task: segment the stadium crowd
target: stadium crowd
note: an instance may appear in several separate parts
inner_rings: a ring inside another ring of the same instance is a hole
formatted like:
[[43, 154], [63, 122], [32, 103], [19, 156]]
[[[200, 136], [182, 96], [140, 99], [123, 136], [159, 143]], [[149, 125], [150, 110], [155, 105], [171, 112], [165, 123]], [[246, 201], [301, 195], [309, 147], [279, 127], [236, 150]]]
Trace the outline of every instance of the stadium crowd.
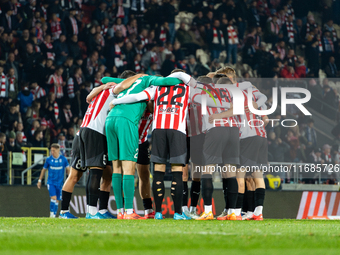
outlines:
[[[125, 70], [154, 75], [168, 75], [175, 68], [182, 69], [195, 78], [228, 65], [235, 67], [239, 77], [246, 79], [251, 77], [296, 79], [308, 77], [319, 78], [320, 69], [330, 78], [339, 77], [340, 51], [338, 36], [339, 21], [340, 1], [294, 0], [261, 0], [257, 1], [239, 0], [202, 1], [192, 0], [181, 1], [171, 0], [110, 0], [102, 1], [84, 0], [54, 1], [50, 0], [10, 1], [1, 1], [0, 38], [0, 67], [1, 81], [0, 104], [1, 127], [0, 168], [7, 169], [7, 151], [21, 152], [21, 146], [48, 147], [55, 141], [65, 153], [79, 128], [88, 105], [85, 100], [91, 89], [100, 85], [102, 76], [116, 77]], [[278, 126], [267, 131], [270, 151], [269, 160], [280, 162], [328, 162], [339, 163], [339, 151], [334, 145], [331, 152], [329, 144], [317, 149], [317, 138], [312, 119], [299, 122], [299, 127], [287, 129]], [[326, 84], [318, 84], [318, 78], [308, 86], [316, 85], [322, 89], [312, 91], [312, 95], [319, 96], [327, 103], [337, 108], [337, 91]], [[6, 182], [6, 176], [2, 175], [0, 183]]]

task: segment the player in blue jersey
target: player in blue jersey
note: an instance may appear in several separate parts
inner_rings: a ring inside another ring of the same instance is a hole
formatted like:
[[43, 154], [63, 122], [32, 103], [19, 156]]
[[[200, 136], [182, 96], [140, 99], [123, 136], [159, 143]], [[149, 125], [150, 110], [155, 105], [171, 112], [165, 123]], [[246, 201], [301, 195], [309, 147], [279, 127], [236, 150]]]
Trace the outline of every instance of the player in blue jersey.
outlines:
[[44, 165], [39, 178], [37, 186], [40, 190], [42, 181], [44, 177], [46, 169], [48, 172], [47, 186], [49, 191], [50, 197], [50, 217], [55, 219], [58, 209], [58, 203], [61, 197], [61, 193], [64, 177], [65, 168], [68, 174], [69, 172], [69, 164], [67, 160], [64, 156], [60, 155], [60, 145], [55, 143], [51, 145], [51, 153], [52, 155], [47, 158]]

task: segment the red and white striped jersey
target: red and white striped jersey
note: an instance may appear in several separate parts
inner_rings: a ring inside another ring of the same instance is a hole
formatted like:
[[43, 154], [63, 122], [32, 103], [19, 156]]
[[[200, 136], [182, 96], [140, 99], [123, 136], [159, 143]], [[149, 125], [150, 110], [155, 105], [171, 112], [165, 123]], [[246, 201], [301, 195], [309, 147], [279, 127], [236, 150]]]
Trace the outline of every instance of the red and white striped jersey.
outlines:
[[34, 96], [34, 100], [46, 96], [46, 93], [44, 89], [39, 86], [35, 87], [37, 88], [31, 90], [31, 92], [33, 95]]
[[81, 127], [86, 127], [105, 135], [105, 121], [107, 116], [109, 112], [109, 104], [113, 99], [113, 89], [107, 89], [109, 90], [104, 90], [101, 92], [95, 97], [92, 100], [88, 107], [82, 122]]
[[139, 123], [139, 144], [141, 144], [147, 141], [147, 138], [148, 132], [152, 123], [153, 118], [153, 114], [147, 109], [145, 109], [145, 111]]
[[[239, 123], [238, 118], [238, 116], [234, 116], [220, 120], [215, 120], [215, 122], [213, 123], [209, 123], [209, 116], [213, 114], [224, 112], [228, 110], [229, 109], [225, 108], [213, 107], [207, 106], [207, 114], [203, 116], [203, 126], [202, 131], [206, 131], [214, 127], [238, 127]], [[230, 93], [227, 89], [221, 88], [215, 88], [215, 89], [219, 94], [222, 100], [222, 102], [232, 103], [232, 93]], [[204, 91], [202, 91], [202, 95], [207, 93]]]
[[[200, 90], [191, 89], [192, 92], [191, 99], [189, 103], [189, 109], [187, 119], [187, 136], [189, 137], [198, 135], [202, 133], [202, 128], [203, 124], [202, 119], [202, 107], [200, 103], [195, 103], [194, 99], [196, 95], [199, 95], [203, 92]], [[204, 90], [208, 88], [204, 86]]]
[[[244, 139], [249, 137], [258, 136], [266, 138], [267, 136], [263, 121], [261, 120], [261, 116], [256, 115], [250, 112], [246, 112], [245, 114], [240, 116], [240, 120], [239, 131], [240, 139]], [[257, 101], [258, 98], [261, 93], [257, 90], [253, 90], [252, 95], [253, 101]], [[246, 91], [243, 91], [245, 98], [246, 103], [248, 99], [248, 94]]]
[[188, 112], [188, 108], [190, 92], [190, 87], [183, 83], [174, 86], [170, 86], [154, 87], [152, 91], [154, 92], [148, 96], [150, 100], [154, 100], [154, 106], [153, 123], [152, 130], [157, 129], [174, 129], [186, 134], [186, 119]]

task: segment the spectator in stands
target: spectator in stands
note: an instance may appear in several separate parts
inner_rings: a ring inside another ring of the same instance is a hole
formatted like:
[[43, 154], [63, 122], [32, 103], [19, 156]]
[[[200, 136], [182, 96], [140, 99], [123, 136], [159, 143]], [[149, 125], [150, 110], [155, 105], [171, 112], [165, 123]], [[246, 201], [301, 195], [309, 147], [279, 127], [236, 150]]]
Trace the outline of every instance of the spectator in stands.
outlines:
[[74, 138], [75, 132], [73, 125], [72, 127], [69, 127], [67, 132], [66, 139], [71, 146], [72, 143]]
[[14, 131], [11, 131], [9, 135], [9, 138], [7, 142], [7, 147], [8, 151], [15, 152], [21, 152], [21, 147], [16, 144], [15, 141], [16, 135]]
[[248, 37], [242, 50], [242, 57], [243, 63], [245, 63], [252, 67], [254, 69], [255, 69], [256, 63], [255, 58], [256, 50], [254, 46], [255, 41], [253, 37]]
[[322, 37], [322, 44], [323, 48], [321, 53], [322, 59], [322, 68], [324, 68], [327, 64], [331, 56], [334, 56], [335, 52], [335, 47], [332, 39], [331, 34], [329, 31], [325, 31]]
[[122, 31], [121, 32], [124, 38], [125, 37], [127, 36], [127, 30], [124, 24], [122, 24], [122, 20], [121, 18], [117, 18], [115, 21], [115, 23], [112, 27], [114, 34], [118, 31]]
[[68, 42], [69, 56], [75, 59], [77, 59], [81, 57], [81, 50], [78, 44], [78, 36], [76, 35], [72, 35], [71, 40]]
[[67, 38], [71, 38], [74, 35], [79, 35], [79, 30], [81, 26], [81, 23], [76, 16], [76, 10], [75, 8], [71, 8], [69, 11], [69, 16], [67, 17], [65, 17], [64, 22], [66, 30], [66, 36]]
[[[274, 77], [273, 70], [273, 68], [276, 64], [274, 56], [269, 52], [266, 51], [266, 47], [265, 43], [262, 43], [260, 48], [259, 49], [255, 54], [255, 58], [258, 65], [258, 74], [262, 75], [260, 76], [263, 77]], [[245, 78], [243, 75], [242, 76]]]
[[34, 132], [33, 139], [31, 141], [31, 146], [34, 147], [39, 147], [41, 148], [46, 147], [46, 144], [44, 140], [43, 133], [42, 129], [40, 128], [39, 128]]
[[193, 26], [197, 26], [198, 27], [205, 24], [205, 20], [204, 19], [202, 10], [198, 10], [197, 14], [193, 20], [192, 23]]
[[174, 6], [174, 5], [176, 1], [174, 0], [165, 0], [163, 5], [162, 8], [163, 13], [164, 17], [164, 21], [168, 22], [169, 26], [170, 40], [171, 43], [174, 43], [176, 30], [175, 29], [175, 17], [178, 13], [178, 11]]
[[187, 73], [196, 78], [203, 75], [207, 74], [210, 71], [205, 68], [199, 63], [198, 64], [194, 56], [195, 55], [190, 55], [189, 57], [188, 68]]
[[306, 68], [304, 57], [300, 56], [296, 58], [298, 59], [297, 60], [295, 64], [295, 72], [299, 78], [305, 78], [306, 76], [307, 70], [307, 66]]
[[219, 59], [220, 53], [224, 50], [226, 45], [224, 39], [223, 33], [220, 29], [220, 21], [216, 19], [215, 21], [214, 19], [213, 27], [208, 31], [207, 35], [207, 39], [211, 53], [211, 58], [212, 60]]
[[54, 40], [53, 46], [56, 57], [56, 64], [59, 65], [60, 65], [65, 62], [69, 54], [69, 51], [68, 46], [66, 42], [66, 37], [63, 33], [55, 42]]
[[33, 121], [29, 123], [31, 127], [30, 130], [26, 124], [27, 129], [26, 132], [28, 140], [28, 142], [30, 142], [31, 143], [34, 137], [34, 134], [37, 129], [40, 128], [40, 124], [38, 120], [33, 120]]
[[32, 104], [34, 97], [33, 99], [33, 95], [30, 91], [27, 85], [24, 85], [22, 88], [21, 92], [18, 93], [18, 97], [17, 97], [20, 103], [20, 110], [22, 114], [25, 114], [27, 112], [28, 106], [29, 108]]
[[173, 50], [172, 52], [175, 57], [175, 60], [178, 61], [182, 61], [185, 57], [185, 55], [182, 49], [181, 48], [181, 44], [177, 41], [176, 40], [173, 46]]
[[319, 62], [320, 44], [316, 34], [315, 36], [313, 31], [308, 34], [311, 35], [307, 38], [306, 45], [306, 58], [308, 62], [308, 68], [309, 66], [311, 76], [318, 77], [319, 69]]
[[26, 30], [23, 30], [22, 35], [17, 44], [17, 48], [19, 52], [21, 60], [22, 59], [23, 59], [25, 55], [26, 51], [26, 46], [28, 43], [33, 44], [33, 42], [30, 38], [29, 30], [28, 29], [24, 29]]
[[53, 138], [55, 134], [55, 130], [52, 130], [49, 126], [49, 125], [45, 119], [41, 119], [41, 123], [40, 127], [43, 133], [44, 139], [47, 147], [49, 148], [50, 145]]
[[[62, 66], [63, 68], [62, 78], [66, 85], [66, 83], [71, 76], [73, 72], [74, 67], [73, 63], [74, 61], [72, 57], [67, 57], [66, 61], [65, 61]], [[68, 87], [64, 86], [64, 95], [67, 95], [67, 88]]]
[[[323, 94], [323, 90], [320, 84], [315, 81], [315, 79], [311, 79], [309, 82], [309, 86], [308, 88], [311, 93], [312, 96], [310, 101], [309, 102], [309, 106], [316, 110], [320, 110], [321, 109], [321, 105], [320, 101], [322, 101]], [[324, 79], [323, 83], [324, 82], [328, 82], [329, 81], [324, 81], [328, 79]]]
[[248, 16], [247, 0], [241, 0], [236, 3], [234, 15], [235, 15], [236, 23], [238, 27], [239, 37], [240, 41], [243, 42], [244, 35], [246, 28]]
[[260, 17], [258, 13], [257, 6], [257, 1], [255, 0], [253, 2], [252, 0], [250, 7], [249, 6], [248, 17], [248, 24], [251, 24], [253, 26], [260, 26]]
[[91, 83], [88, 81], [86, 81], [80, 85], [80, 102], [81, 116], [84, 116], [87, 110], [88, 104], [86, 101], [86, 98], [89, 93], [90, 93], [91, 89]]
[[11, 102], [9, 106], [9, 111], [6, 112], [2, 117], [1, 126], [2, 132], [5, 132], [10, 129], [12, 123], [21, 121], [21, 116], [19, 110], [18, 112], [17, 101], [16, 103], [15, 100]]
[[17, 98], [18, 93], [19, 91], [18, 84], [18, 80], [16, 76], [15, 77], [15, 72], [14, 68], [10, 68], [8, 71], [8, 73], [6, 76], [6, 84], [8, 97], [12, 98], [13, 99]]
[[63, 109], [60, 112], [60, 116], [59, 114], [60, 121], [62, 126], [67, 129], [69, 127], [73, 124], [73, 115], [71, 111], [71, 106], [70, 102], [66, 101], [63, 105]]
[[300, 77], [295, 73], [295, 70], [293, 66], [286, 65], [281, 71], [280, 75], [282, 78], [291, 79], [296, 79]]
[[4, 66], [5, 72], [7, 73], [10, 68], [13, 68], [14, 70], [14, 75], [18, 80], [19, 78], [19, 65], [17, 61], [15, 60], [15, 56], [13, 52], [10, 52], [8, 55], [7, 60]]
[[334, 164], [333, 159], [331, 153], [331, 149], [332, 147], [330, 145], [326, 144], [324, 146], [323, 144], [321, 158], [323, 159], [325, 164]]
[[55, 95], [58, 103], [62, 102], [63, 100], [64, 93], [63, 92], [63, 86], [67, 85], [66, 84], [63, 80], [62, 75], [64, 70], [62, 66], [60, 66], [56, 68], [54, 74], [51, 74], [47, 83], [48, 84], [50, 85], [50, 91], [52, 91]]
[[290, 150], [290, 146], [285, 142], [280, 139], [282, 138], [276, 137], [276, 136], [274, 132], [270, 132], [268, 136], [272, 142], [270, 143], [268, 148], [271, 153], [273, 158], [271, 159], [275, 162], [285, 162], [285, 154]]
[[307, 125], [305, 130], [304, 135], [307, 141], [307, 147], [310, 148], [315, 148], [317, 145], [317, 134], [314, 128], [314, 120], [311, 118], [310, 117], [307, 121]]
[[51, 121], [54, 125], [58, 124], [59, 112], [59, 107], [56, 101], [55, 100], [55, 96], [54, 92], [49, 92], [48, 97], [44, 99], [42, 104], [40, 116], [48, 121]]
[[62, 132], [60, 134], [59, 132], [58, 139], [58, 143], [60, 146], [60, 153], [64, 156], [69, 156], [69, 153], [67, 153], [66, 149], [70, 149], [71, 147], [69, 143], [66, 139], [65, 134], [66, 133]]
[[24, 127], [22, 122], [18, 122], [16, 130], [17, 132], [21, 132], [23, 141], [26, 142], [27, 142], [27, 138], [23, 130], [24, 130]]
[[98, 71], [99, 63], [98, 58], [99, 60], [99, 56], [97, 51], [95, 51], [84, 61], [83, 66], [83, 68], [82, 68], [84, 72], [85, 79], [89, 80], [93, 79], [94, 74]]
[[291, 49], [295, 49], [297, 40], [297, 29], [294, 23], [293, 22], [293, 16], [291, 13], [289, 16], [288, 14], [287, 20], [286, 22], [282, 24], [281, 28], [283, 36], [284, 39], [286, 43]]
[[292, 130], [288, 130], [286, 135], [285, 138], [286, 142], [290, 145], [290, 150], [288, 154], [286, 154], [286, 158], [288, 162], [292, 161], [295, 162], [299, 162], [300, 160], [298, 157], [298, 149], [300, 145], [300, 143], [298, 137]]
[[275, 45], [277, 43], [279, 35], [280, 29], [280, 27], [277, 21], [277, 17], [276, 13], [275, 13], [271, 15], [271, 16], [267, 21], [266, 23], [265, 36], [267, 42], [273, 44], [271, 45]]
[[24, 141], [22, 132], [21, 131], [17, 131], [16, 133], [16, 137], [15, 142], [17, 147], [21, 148], [22, 147], [26, 147], [28, 146], [27, 142]]
[[[237, 60], [237, 52], [239, 41], [236, 30], [236, 28], [234, 25], [234, 19], [230, 19], [228, 23], [227, 30], [228, 45], [227, 47], [228, 51], [227, 52], [227, 56], [226, 63], [229, 63], [236, 64]], [[231, 62], [230, 63], [230, 58], [233, 61]]]
[[26, 46], [26, 50], [22, 58], [22, 60], [23, 80], [24, 80], [28, 81], [32, 79], [34, 75], [34, 69], [38, 56], [38, 54], [34, 52], [33, 44], [31, 43], [27, 43]]
[[325, 72], [329, 78], [334, 78], [339, 77], [339, 71], [335, 63], [335, 58], [332, 56], [330, 56], [329, 59], [329, 61], [325, 67]]
[[33, 100], [39, 99], [46, 96], [46, 93], [44, 89], [40, 87], [36, 81], [32, 81], [30, 86], [31, 92], [33, 95]]
[[188, 33], [185, 22], [181, 22], [180, 25], [179, 29], [176, 32], [176, 37], [175, 35], [176, 40], [178, 40], [181, 44], [182, 45], [191, 43], [191, 37]]
[[323, 88], [323, 102], [331, 107], [324, 106], [326, 107], [323, 107], [323, 114], [327, 117], [331, 119], [334, 119], [335, 117], [334, 109], [333, 111], [332, 108], [337, 108], [338, 104], [335, 92], [329, 85], [324, 85]]
[[98, 23], [96, 24], [101, 24], [102, 22], [105, 18], [109, 18], [109, 15], [107, 11], [106, 12], [107, 6], [107, 5], [104, 1], [99, 4], [99, 7], [96, 8], [92, 14], [92, 19]]
[[39, 117], [41, 104], [40, 101], [37, 100], [33, 101], [33, 102], [31, 107], [28, 107], [28, 109], [26, 113], [26, 120], [30, 123], [34, 120], [38, 120], [41, 118]]

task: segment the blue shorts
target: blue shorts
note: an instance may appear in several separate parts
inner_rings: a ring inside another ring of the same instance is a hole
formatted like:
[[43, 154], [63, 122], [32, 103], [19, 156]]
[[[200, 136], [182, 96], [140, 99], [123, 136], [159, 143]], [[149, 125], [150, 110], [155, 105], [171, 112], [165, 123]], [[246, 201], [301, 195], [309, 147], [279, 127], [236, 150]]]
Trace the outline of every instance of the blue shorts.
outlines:
[[55, 196], [56, 196], [58, 201], [60, 201], [61, 197], [62, 187], [57, 186], [52, 184], [47, 184], [47, 186], [49, 193], [50, 197]]

